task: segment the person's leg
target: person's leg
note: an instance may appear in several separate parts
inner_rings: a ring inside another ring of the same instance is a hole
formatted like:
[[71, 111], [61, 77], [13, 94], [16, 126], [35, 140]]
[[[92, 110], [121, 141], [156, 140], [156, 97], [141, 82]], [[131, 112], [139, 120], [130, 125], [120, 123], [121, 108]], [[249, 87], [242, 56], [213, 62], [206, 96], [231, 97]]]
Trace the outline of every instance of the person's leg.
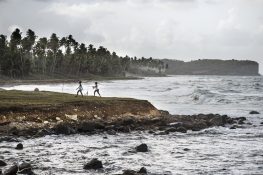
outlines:
[[80, 92], [83, 98], [83, 94], [81, 90]]
[[79, 91], [78, 89], [76, 96], [74, 97], [77, 97], [79, 92]]
[[99, 90], [97, 90], [97, 92], [101, 98], [100, 92], [99, 94]]

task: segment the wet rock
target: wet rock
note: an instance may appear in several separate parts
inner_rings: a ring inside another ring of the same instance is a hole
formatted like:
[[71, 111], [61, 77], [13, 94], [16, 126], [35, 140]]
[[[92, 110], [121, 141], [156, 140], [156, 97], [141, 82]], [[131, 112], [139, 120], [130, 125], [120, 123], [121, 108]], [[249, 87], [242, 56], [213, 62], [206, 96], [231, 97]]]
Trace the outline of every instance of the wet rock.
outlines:
[[4, 171], [3, 175], [16, 175], [18, 171], [18, 166], [16, 165], [11, 166], [9, 169], [8, 169], [5, 171]]
[[137, 145], [136, 150], [138, 152], [148, 152], [148, 146], [146, 144], [142, 144], [138, 146]]
[[123, 174], [121, 175], [137, 175], [137, 172], [133, 170], [123, 170]]
[[249, 115], [250, 114], [253, 114], [251, 115], [257, 114], [261, 114], [257, 111], [250, 111]]
[[151, 134], [155, 134], [155, 132], [151, 130], [149, 130], [148, 133]]
[[39, 88], [35, 88], [34, 90], [35, 92], [39, 92]]
[[190, 151], [190, 149], [189, 148], [185, 148], [182, 150], [186, 151]]
[[263, 122], [259, 123], [262, 125], [263, 125]]
[[123, 120], [121, 123], [121, 125], [126, 126], [132, 125], [136, 122], [135, 121], [133, 118], [129, 117], [124, 119]]
[[3, 137], [0, 137], [0, 142], [6, 141], [7, 142], [19, 142], [19, 140], [15, 138], [7, 136]]
[[103, 168], [102, 162], [100, 161], [96, 158], [93, 159], [88, 163], [85, 165], [84, 164], [84, 169], [99, 169]]
[[230, 129], [236, 129], [236, 126], [231, 126]]
[[93, 132], [97, 129], [105, 129], [105, 125], [104, 124], [100, 122], [101, 123], [97, 122], [83, 122], [79, 125], [78, 130], [80, 132]]
[[187, 129], [183, 127], [179, 127], [178, 129], [177, 127], [177, 132], [186, 133], [187, 133]]
[[238, 118], [233, 118], [234, 121], [236, 121], [236, 123], [240, 124], [244, 124], [244, 121], [247, 120], [246, 117], [236, 117]]
[[221, 116], [214, 116], [213, 118], [209, 120], [209, 124], [210, 122], [212, 126], [220, 126], [224, 125], [224, 123]]
[[129, 133], [131, 131], [130, 128], [131, 127], [125, 126], [119, 126], [115, 128], [116, 131], [125, 133]]
[[5, 162], [2, 160], [0, 160], [0, 166], [6, 166], [7, 165], [6, 162]]
[[9, 129], [9, 133], [11, 133], [13, 135], [17, 136], [19, 133], [19, 129], [18, 131], [17, 127], [13, 127]]
[[69, 125], [65, 123], [60, 123], [53, 128], [53, 129], [56, 134], [61, 134], [68, 135], [76, 133], [76, 131]]
[[24, 149], [23, 148], [23, 144], [21, 143], [17, 144], [17, 145], [15, 149], [20, 150]]
[[40, 129], [42, 130], [38, 130], [34, 136], [35, 137], [43, 137], [43, 136], [52, 134], [52, 131], [51, 131], [47, 129]]
[[19, 167], [19, 172], [17, 173], [21, 174], [25, 174], [30, 175], [35, 174], [32, 172], [32, 168], [31, 164], [24, 162], [20, 164]]
[[107, 134], [112, 135], [116, 135], [117, 134], [116, 131], [112, 130], [107, 131]]
[[194, 124], [193, 123], [192, 130], [193, 131], [199, 131], [208, 127], [206, 123], [204, 122], [198, 122]]
[[239, 119], [237, 123], [241, 125], [244, 124], [244, 120], [240, 119], [240, 121]]
[[177, 128], [168, 128], [165, 132], [169, 133], [172, 132], [177, 132]]
[[138, 172], [138, 173], [143, 174], [147, 174], [147, 169], [144, 167], [142, 167]]

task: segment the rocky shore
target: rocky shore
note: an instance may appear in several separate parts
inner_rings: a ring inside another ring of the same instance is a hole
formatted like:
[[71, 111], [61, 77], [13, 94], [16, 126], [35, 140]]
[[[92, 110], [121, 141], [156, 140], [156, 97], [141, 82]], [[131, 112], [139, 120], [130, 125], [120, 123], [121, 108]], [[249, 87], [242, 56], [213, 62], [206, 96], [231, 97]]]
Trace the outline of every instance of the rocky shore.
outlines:
[[[211, 127], [221, 126], [233, 129], [240, 127], [245, 124], [250, 124], [245, 117], [232, 118], [226, 115], [212, 114], [184, 115], [171, 115], [169, 112], [156, 109], [149, 101], [126, 98], [111, 98], [89, 97], [75, 97], [74, 95], [50, 92], [43, 92], [5, 91], [0, 91], [1, 100], [0, 103], [0, 142], [19, 142], [19, 137], [25, 138], [40, 137], [47, 135], [54, 135], [61, 134], [65, 135], [76, 134], [84, 134], [89, 135], [106, 133], [110, 135], [114, 135], [118, 133], [129, 133], [135, 131], [143, 131], [155, 135], [165, 135], [172, 134], [176, 132], [186, 133], [189, 131], [199, 131]], [[32, 166], [25, 162], [11, 166], [2, 173], [6, 175], [11, 174], [21, 173], [28, 174], [35, 174], [32, 170]], [[103, 169], [103, 163], [99, 160], [95, 158], [83, 166], [83, 169]], [[122, 175], [132, 175], [147, 174], [147, 169], [143, 167], [139, 170], [124, 170]], [[134, 152], [148, 152], [148, 146], [143, 143], [134, 148]], [[18, 143], [15, 150], [23, 150], [23, 143]], [[6, 162], [0, 157], [0, 167], [7, 166]]]
[[52, 134], [64, 134], [66, 135], [79, 133], [88, 134], [92, 134], [105, 132], [112, 134], [119, 132], [129, 132], [139, 130], [144, 131], [146, 130], [154, 134], [168, 134], [174, 132], [181, 132], [185, 133], [189, 130], [198, 131], [209, 127], [231, 125], [232, 129], [239, 127], [232, 124], [240, 125], [245, 123], [246, 117], [232, 118], [225, 115], [211, 114], [203, 114], [187, 116], [185, 115], [172, 115], [165, 111], [157, 110], [149, 101], [124, 98], [75, 97], [69, 94], [56, 93], [52, 92], [34, 92], [12, 91], [1, 91], [0, 94], [3, 99], [0, 103], [0, 136], [12, 136], [39, 137]]

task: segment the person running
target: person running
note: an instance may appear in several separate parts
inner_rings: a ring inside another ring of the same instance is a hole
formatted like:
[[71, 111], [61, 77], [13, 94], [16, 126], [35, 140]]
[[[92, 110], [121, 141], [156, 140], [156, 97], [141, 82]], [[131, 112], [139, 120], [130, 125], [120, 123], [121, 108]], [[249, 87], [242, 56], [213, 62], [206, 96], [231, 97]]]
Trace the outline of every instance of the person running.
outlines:
[[82, 92], [83, 88], [81, 83], [83, 82], [79, 81], [79, 87], [75, 90], [79, 90], [77, 91], [77, 95], [74, 97], [77, 97], [79, 93], [82, 95], [83, 98], [83, 96]]
[[95, 89], [94, 92], [94, 97], [96, 93], [96, 91], [101, 98], [100, 92], [99, 94], [98, 84], [99, 83], [95, 82], [95, 86], [93, 86], [93, 89]]

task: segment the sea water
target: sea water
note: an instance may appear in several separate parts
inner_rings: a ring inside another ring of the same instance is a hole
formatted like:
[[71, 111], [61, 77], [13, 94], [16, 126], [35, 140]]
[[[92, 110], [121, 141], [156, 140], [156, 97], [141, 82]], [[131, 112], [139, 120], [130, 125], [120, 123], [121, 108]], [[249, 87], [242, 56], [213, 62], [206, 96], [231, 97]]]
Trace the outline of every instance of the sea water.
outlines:
[[[260, 123], [263, 122], [263, 77], [259, 76], [255, 77], [229, 76], [172, 76], [168, 77], [154, 77], [135, 80], [126, 80], [104, 81], [98, 82], [101, 95], [107, 97], [129, 97], [149, 100], [155, 106], [159, 109], [166, 110], [173, 114], [185, 114], [189, 115], [193, 114], [206, 113], [224, 114], [234, 117], [238, 117], [245, 116], [252, 125], [246, 125], [242, 128], [230, 129], [227, 127], [214, 127], [197, 132], [179, 133], [174, 133], [167, 135], [153, 135], [146, 132], [134, 132], [127, 134], [108, 135], [102, 134], [89, 136], [85, 135], [55, 136], [55, 135], [32, 139], [25, 139], [21, 138], [25, 148], [22, 150], [14, 150], [17, 143], [13, 142], [4, 142], [0, 143], [0, 154], [8, 163], [28, 161], [33, 165], [34, 171], [38, 174], [119, 174], [125, 169], [139, 170], [143, 166], [152, 174], [246, 174], [263, 174], [263, 125]], [[34, 90], [36, 87], [43, 90], [76, 94], [77, 83], [61, 83], [59, 84], [5, 86], [0, 88], [9, 89]], [[104, 169], [98, 171], [91, 171], [82, 169], [84, 164], [93, 158], [97, 158], [103, 162]], [[134, 153], [134, 147], [142, 143], [146, 143], [149, 147], [150, 152], [144, 153]], [[93, 88], [94, 82], [83, 80], [83, 84], [84, 92], [93, 95]], [[257, 111], [261, 114], [253, 115], [248, 113], [253, 110]]]

